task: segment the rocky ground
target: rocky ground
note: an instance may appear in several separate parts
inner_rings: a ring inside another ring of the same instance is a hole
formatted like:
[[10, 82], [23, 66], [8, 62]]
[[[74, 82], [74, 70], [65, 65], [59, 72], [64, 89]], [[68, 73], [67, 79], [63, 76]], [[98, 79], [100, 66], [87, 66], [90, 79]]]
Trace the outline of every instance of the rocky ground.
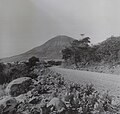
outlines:
[[120, 104], [118, 100], [118, 102], [114, 101], [113, 97], [111, 96], [107, 93], [101, 94], [97, 91], [95, 89], [93, 85], [92, 84], [88, 85], [83, 85], [77, 82], [71, 81], [72, 80], [67, 80], [59, 73], [52, 71], [54, 70], [43, 68], [45, 69], [34, 69], [39, 75], [37, 78], [33, 79], [29, 77], [24, 77], [18, 78], [10, 82], [7, 86], [2, 88], [3, 92], [1, 95], [0, 102], [0, 114], [118, 114], [120, 109]]

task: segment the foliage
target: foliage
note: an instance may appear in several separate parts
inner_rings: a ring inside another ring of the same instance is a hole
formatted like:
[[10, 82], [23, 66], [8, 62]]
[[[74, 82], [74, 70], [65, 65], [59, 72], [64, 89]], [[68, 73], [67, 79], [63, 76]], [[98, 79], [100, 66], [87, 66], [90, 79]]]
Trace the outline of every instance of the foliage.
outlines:
[[115, 37], [113, 36], [109, 38], [105, 41], [99, 44], [99, 47], [96, 52], [101, 60], [107, 62], [115, 62], [120, 60], [119, 58], [120, 56], [119, 51], [120, 53], [120, 37]]
[[50, 60], [46, 62], [50, 65], [48, 66], [55, 66], [53, 65], [58, 66], [62, 64], [62, 61], [61, 61]]
[[[66, 110], [65, 110], [67, 114], [102, 114], [106, 113], [117, 114], [117, 108], [113, 105], [112, 104], [112, 97], [107, 93], [103, 94], [103, 95], [96, 91], [93, 84], [88, 84], [83, 86], [78, 83], [74, 83], [64, 79], [61, 75], [61, 74], [50, 71], [50, 69], [47, 70], [45, 69], [47, 72], [37, 78], [35, 83], [33, 84], [32, 85], [33, 88], [30, 93], [32, 94], [25, 93], [25, 100], [22, 104], [22, 102], [15, 107], [15, 113], [20, 112], [20, 113], [28, 111], [27, 112], [27, 114], [36, 113], [40, 113], [43, 111], [47, 111], [49, 108], [49, 112], [43, 113], [46, 114], [58, 113], [60, 108], [53, 108], [47, 107], [47, 103], [48, 103], [52, 100], [53, 96], [57, 97], [57, 98], [62, 100], [65, 104], [66, 106]], [[10, 111], [14, 108], [11, 108], [5, 107], [9, 109], [7, 110]], [[25, 89], [20, 88], [20, 91], [22, 91]], [[26, 85], [23, 86], [26, 87]], [[45, 102], [42, 101], [45, 100]]]
[[4, 71], [5, 69], [5, 65], [2, 63], [0, 63], [0, 84], [3, 84], [6, 80], [6, 76]]
[[6, 64], [6, 65], [1, 63], [0, 66], [0, 74], [1, 78], [0, 82], [1, 80], [0, 84], [8, 83], [15, 79], [22, 77], [31, 77], [33, 79], [38, 77], [38, 74], [36, 74], [33, 72], [34, 68], [33, 66], [37, 65], [36, 63], [40, 60], [37, 58], [33, 57], [29, 59], [29, 62], [22, 63], [18, 64], [19, 63], [15, 64], [16, 63], [12, 64], [8, 63], [10, 64]]
[[88, 37], [84, 38], [81, 40], [74, 40], [69, 47], [66, 47], [66, 48], [62, 50], [63, 59], [67, 62], [72, 61], [72, 63], [76, 65], [77, 67], [79, 62], [79, 65], [84, 65], [84, 66], [88, 64], [93, 64], [97, 62], [97, 63], [100, 62], [106, 63], [106, 62], [110, 63], [119, 62], [120, 60], [120, 37], [115, 37], [113, 36], [111, 37], [99, 44], [95, 45], [90, 45], [90, 38]]
[[67, 47], [66, 48], [62, 50], [63, 59], [66, 61], [71, 60], [69, 61], [73, 61], [73, 63], [77, 66], [78, 66], [78, 62], [79, 63], [84, 65], [89, 63], [93, 61], [98, 61], [97, 56], [95, 56], [95, 52], [98, 47], [96, 46], [91, 46], [90, 43], [90, 38], [88, 37], [86, 37], [81, 40], [74, 40], [71, 44], [71, 46]]
[[6, 68], [6, 82], [8, 83], [13, 80], [21, 77], [25, 77], [29, 76], [29, 72], [30, 74], [29, 69], [25, 64], [20, 64], [18, 65], [13, 65], [12, 67]]
[[62, 57], [65, 61], [69, 59], [70, 57], [71, 59], [72, 54], [72, 50], [70, 48], [66, 48], [62, 50], [62, 56], [64, 57]]
[[39, 58], [37, 58], [34, 56], [30, 58], [29, 58], [28, 62], [29, 61], [28, 63], [29, 67], [35, 66], [38, 61], [39, 63]]

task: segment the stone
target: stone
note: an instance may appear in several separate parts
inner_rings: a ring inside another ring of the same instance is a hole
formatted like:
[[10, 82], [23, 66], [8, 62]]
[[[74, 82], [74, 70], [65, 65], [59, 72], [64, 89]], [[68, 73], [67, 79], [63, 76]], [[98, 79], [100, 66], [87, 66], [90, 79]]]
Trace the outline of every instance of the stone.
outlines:
[[34, 97], [30, 98], [28, 102], [32, 104], [37, 104], [39, 101], [40, 103], [40, 101], [39, 97], [36, 97], [32, 96]]
[[48, 107], [54, 106], [57, 111], [62, 110], [60, 109], [66, 110], [67, 107], [66, 106], [64, 102], [60, 99], [56, 97], [55, 97], [47, 104], [47, 108]]
[[31, 88], [32, 83], [32, 79], [29, 77], [21, 77], [23, 78], [18, 78], [9, 83], [5, 90], [7, 94], [12, 95], [10, 96], [16, 97], [22, 94], [26, 93], [33, 88]]
[[17, 105], [18, 103], [15, 98], [8, 96], [4, 97], [1, 101], [0, 99], [0, 114], [15, 114], [13, 112], [17, 111], [16, 110]]
[[18, 101], [16, 102], [23, 103], [26, 101], [27, 101], [27, 95], [26, 94], [22, 94], [14, 98]]

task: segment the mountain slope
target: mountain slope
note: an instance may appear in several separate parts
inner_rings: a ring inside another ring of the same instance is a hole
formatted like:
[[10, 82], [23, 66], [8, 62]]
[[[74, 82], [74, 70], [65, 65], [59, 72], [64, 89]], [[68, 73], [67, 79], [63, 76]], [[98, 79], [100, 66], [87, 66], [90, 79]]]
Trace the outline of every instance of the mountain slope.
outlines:
[[67, 46], [71, 45], [70, 44], [74, 39], [70, 37], [61, 35], [62, 36], [57, 36], [51, 39], [42, 45], [32, 49], [32, 50], [29, 51], [22, 54], [11, 57], [5, 58], [0, 61], [3, 62], [9, 62], [18, 61], [22, 61], [26, 60], [31, 57], [34, 56], [39, 57], [41, 59], [61, 59], [62, 57], [62, 55], [61, 50]]
[[101, 43], [100, 43], [99, 47], [97, 51], [97, 53], [101, 56], [102, 60], [110, 62], [114, 61], [112, 62], [119, 61], [120, 59], [120, 37], [111, 37], [109, 38]]

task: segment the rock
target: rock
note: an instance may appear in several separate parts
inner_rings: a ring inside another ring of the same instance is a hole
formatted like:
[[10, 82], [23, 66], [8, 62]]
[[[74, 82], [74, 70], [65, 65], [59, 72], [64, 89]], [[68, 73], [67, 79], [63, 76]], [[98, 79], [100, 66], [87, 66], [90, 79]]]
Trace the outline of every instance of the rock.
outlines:
[[24, 77], [16, 79], [9, 83], [5, 90], [7, 94], [9, 94], [14, 97], [16, 97], [20, 95], [28, 92], [31, 88], [32, 83], [32, 79], [29, 77]]
[[27, 101], [27, 95], [26, 94], [22, 94], [14, 98], [20, 103], [25, 103], [23, 102]]
[[14, 97], [19, 103], [24, 103], [24, 102], [29, 100], [32, 99], [33, 95], [31, 92], [32, 91], [28, 91], [27, 93], [19, 95], [20, 96]]
[[6, 102], [9, 101], [13, 102], [16, 101], [15, 98], [14, 98], [10, 96], [5, 96], [4, 98], [0, 100], [0, 107], [2, 104], [5, 108], [6, 104]]
[[15, 114], [17, 113], [12, 113], [16, 111], [16, 107], [18, 103], [17, 103], [16, 99], [9, 96], [6, 97], [1, 100], [0, 101], [0, 114]]
[[52, 106], [58, 111], [62, 110], [66, 110], [66, 106], [64, 102], [58, 98], [56, 97], [54, 97], [47, 105], [47, 107], [51, 107]]
[[49, 91], [49, 87], [46, 85], [42, 85], [38, 84], [32, 91], [32, 94], [38, 96], [36, 95], [43, 94], [44, 94], [48, 92]]
[[39, 101], [40, 103], [40, 101], [39, 97], [36, 97], [32, 96], [34, 97], [30, 98], [28, 102], [32, 104], [37, 104]]
[[42, 111], [42, 109], [37, 107], [32, 107], [30, 112], [32, 113], [30, 114], [43, 114]]

